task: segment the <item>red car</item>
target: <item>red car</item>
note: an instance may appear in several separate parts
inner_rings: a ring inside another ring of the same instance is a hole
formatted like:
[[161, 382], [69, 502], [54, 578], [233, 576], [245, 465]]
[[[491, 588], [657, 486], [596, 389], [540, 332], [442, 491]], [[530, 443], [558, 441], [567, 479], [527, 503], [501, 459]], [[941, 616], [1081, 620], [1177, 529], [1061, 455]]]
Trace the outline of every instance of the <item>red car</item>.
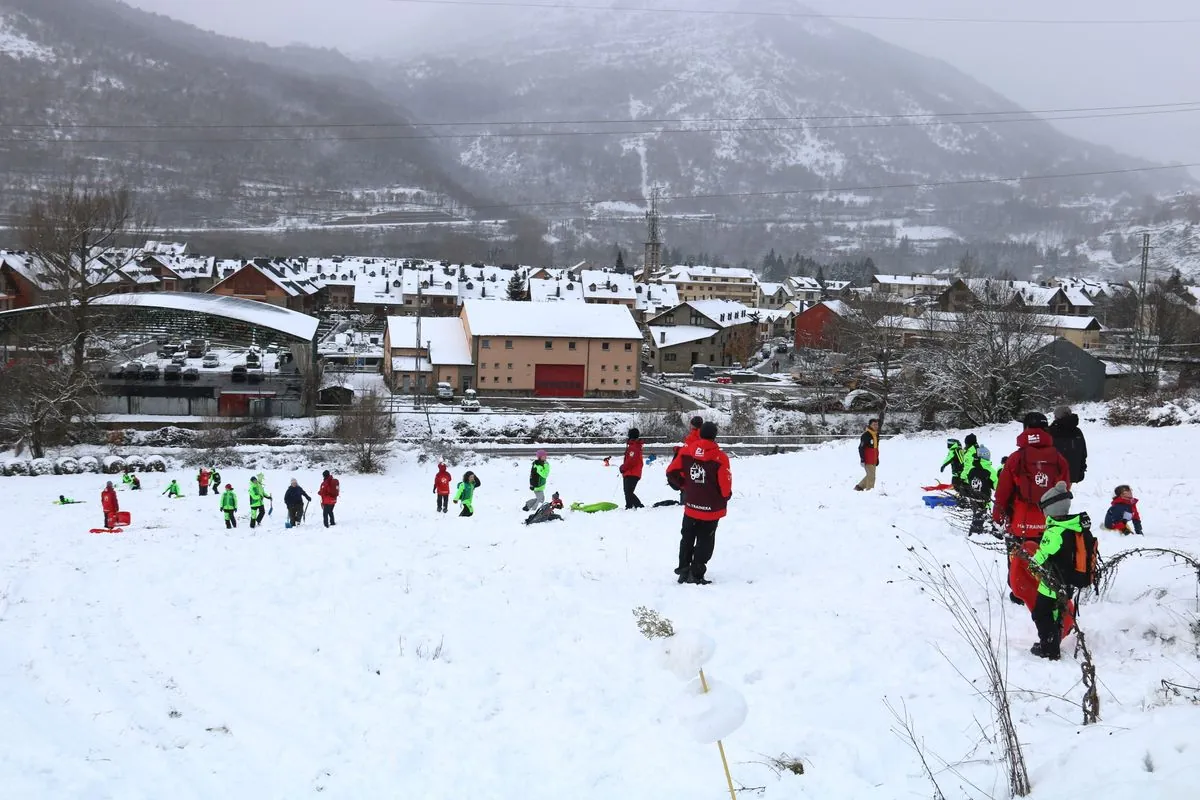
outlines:
[[719, 384], [732, 384], [732, 378], [726, 376], [716, 377], [715, 382]]

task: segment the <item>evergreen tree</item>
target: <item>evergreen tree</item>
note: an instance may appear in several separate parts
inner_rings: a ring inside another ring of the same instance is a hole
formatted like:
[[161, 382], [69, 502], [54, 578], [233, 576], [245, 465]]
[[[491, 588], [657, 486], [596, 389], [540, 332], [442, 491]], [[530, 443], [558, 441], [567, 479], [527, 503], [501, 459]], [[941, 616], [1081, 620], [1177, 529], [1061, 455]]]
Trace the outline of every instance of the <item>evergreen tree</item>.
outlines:
[[509, 300], [516, 301], [522, 301], [528, 299], [521, 271], [515, 270], [508, 283], [507, 290], [507, 296]]
[[618, 248], [616, 257], [615, 266], [616, 273], [622, 275], [626, 274], [626, 268], [622, 250]]

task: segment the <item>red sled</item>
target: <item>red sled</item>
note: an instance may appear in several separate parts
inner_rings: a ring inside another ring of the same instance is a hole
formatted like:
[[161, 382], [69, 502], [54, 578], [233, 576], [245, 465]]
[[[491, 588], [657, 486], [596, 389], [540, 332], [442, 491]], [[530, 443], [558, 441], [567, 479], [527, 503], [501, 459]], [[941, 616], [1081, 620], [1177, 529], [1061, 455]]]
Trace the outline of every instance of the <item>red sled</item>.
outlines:
[[123, 529], [114, 527], [115, 528], [94, 528], [89, 531], [92, 534], [116, 534], [123, 533]]
[[131, 525], [131, 514], [127, 511], [118, 511], [107, 516], [106, 519], [110, 528], [114, 528], [123, 525]]
[[937, 483], [939, 484], [928, 486], [924, 486], [921, 488], [925, 491], [944, 491], [949, 490], [953, 488], [953, 484]]

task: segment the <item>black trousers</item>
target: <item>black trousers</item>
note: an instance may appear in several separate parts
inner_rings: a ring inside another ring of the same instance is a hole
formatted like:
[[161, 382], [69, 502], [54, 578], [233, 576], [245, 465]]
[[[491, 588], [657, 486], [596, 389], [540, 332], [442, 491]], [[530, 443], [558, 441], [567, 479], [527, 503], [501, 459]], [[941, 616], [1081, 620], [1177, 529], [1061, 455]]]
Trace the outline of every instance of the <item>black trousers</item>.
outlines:
[[715, 546], [715, 535], [719, 520], [698, 520], [685, 515], [682, 522], [678, 564], [680, 573], [687, 571], [694, 577], [701, 578], [705, 575], [708, 561], [712, 558]]
[[322, 504], [323, 520], [325, 528], [335, 524], [334, 513], [334, 505], [330, 504]]
[[303, 506], [298, 504], [287, 506], [288, 518], [292, 525], [296, 526], [300, 524], [303, 511]]
[[461, 513], [458, 515], [461, 517], [469, 517], [473, 516], [473, 511], [470, 506], [464, 503], [462, 507]]
[[967, 482], [962, 482], [959, 490], [960, 496], [965, 502], [966, 507], [970, 509], [972, 518], [969, 533], [974, 534], [981, 533], [984, 527], [987, 509], [992, 493], [992, 486], [990, 473], [980, 468], [972, 471]]
[[641, 508], [645, 506], [635, 494], [636, 487], [640, 481], [640, 477], [627, 475], [623, 477], [623, 486], [625, 501], [625, 509]]
[[448, 513], [449, 501], [449, 495], [437, 494], [437, 512], [444, 513]]
[[227, 529], [236, 528], [237, 526], [236, 511], [225, 511], [225, 525]]
[[250, 527], [253, 528], [261, 524], [266, 514], [266, 509], [263, 505], [256, 507], [251, 507], [250, 512]]
[[208, 491], [207, 485], [203, 484], [199, 484], [199, 496], [206, 496]]
[[1043, 652], [1048, 654], [1057, 655], [1060, 651], [1062, 625], [1059, 612], [1059, 601], [1048, 597], [1039, 592], [1038, 596], [1031, 614], [1036, 627]]

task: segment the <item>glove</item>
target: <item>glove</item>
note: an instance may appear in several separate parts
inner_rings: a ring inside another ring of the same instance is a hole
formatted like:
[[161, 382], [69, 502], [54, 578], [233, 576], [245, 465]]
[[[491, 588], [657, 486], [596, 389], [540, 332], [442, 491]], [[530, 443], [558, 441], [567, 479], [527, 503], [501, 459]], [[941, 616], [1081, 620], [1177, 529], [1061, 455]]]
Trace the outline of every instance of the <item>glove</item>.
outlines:
[[459, 501], [456, 499], [457, 500], [452, 500], [453, 504], [457, 505]]
[[939, 473], [944, 473], [944, 471], [947, 465], [945, 464], [943, 464], [939, 471]]

